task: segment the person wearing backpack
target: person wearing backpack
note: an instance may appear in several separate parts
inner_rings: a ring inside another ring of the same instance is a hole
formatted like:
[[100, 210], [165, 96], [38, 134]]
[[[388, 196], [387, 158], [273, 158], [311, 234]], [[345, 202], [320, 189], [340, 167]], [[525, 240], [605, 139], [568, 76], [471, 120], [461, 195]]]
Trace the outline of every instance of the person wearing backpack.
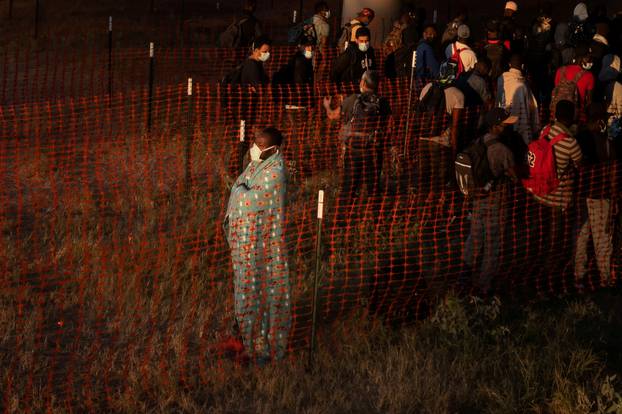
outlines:
[[[494, 83], [507, 69], [509, 60], [509, 42], [507, 45], [499, 39], [499, 24], [497, 20], [488, 21], [487, 28], [487, 38], [482, 53], [491, 61], [491, 71], [490, 76]], [[496, 88], [496, 82], [493, 86]]]
[[331, 70], [330, 81], [336, 83], [350, 83], [359, 82], [364, 72], [368, 70], [375, 70], [376, 65], [374, 48], [370, 46], [370, 42], [371, 34], [368, 28], [364, 27], [360, 27], [356, 33], [356, 43], [350, 44], [346, 50], [336, 59]]
[[366, 187], [367, 194], [375, 194], [379, 191], [380, 179], [383, 161], [383, 153], [389, 120], [391, 116], [391, 110], [388, 100], [377, 95], [379, 80], [378, 72], [366, 71], [360, 81], [360, 93], [351, 95], [346, 98], [336, 107], [332, 106], [329, 98], [324, 98], [323, 105], [329, 119], [335, 121], [342, 118], [343, 122], [340, 134], [342, 143], [343, 170], [341, 190], [347, 200], [352, 200], [359, 194], [363, 183]]
[[592, 103], [588, 109], [588, 122], [577, 135], [577, 140], [585, 157], [586, 166], [582, 171], [579, 189], [583, 214], [577, 242], [575, 257], [575, 287], [580, 290], [584, 288], [584, 280], [588, 272], [588, 245], [591, 237], [602, 287], [607, 287], [612, 280], [611, 261], [613, 250], [613, 245], [615, 200], [618, 190], [619, 177], [614, 162], [619, 159], [613, 140], [609, 137], [608, 122], [610, 115], [606, 110], [606, 105], [599, 103]]
[[477, 62], [477, 56], [467, 43], [468, 43], [470, 36], [470, 28], [464, 24], [457, 29], [457, 41], [448, 45], [445, 50], [445, 55], [447, 59], [456, 62], [458, 66], [457, 77], [461, 75], [463, 72], [467, 72], [473, 69]]
[[[342, 28], [342, 32], [336, 46], [342, 50], [346, 50], [351, 45], [358, 43], [357, 38], [357, 31], [361, 28], [366, 28], [373, 20], [375, 16], [374, 10], [367, 8], [363, 8], [356, 18], [353, 19]], [[371, 32], [369, 36], [371, 39]]]
[[242, 10], [242, 15], [235, 20], [219, 37], [219, 45], [223, 48], [231, 48], [250, 47], [255, 39], [260, 37], [262, 34], [261, 24], [254, 14], [256, 6], [256, 0], [245, 0]]
[[[234, 97], [222, 102], [223, 105], [229, 105], [240, 110], [239, 117], [247, 121], [247, 123], [252, 123], [257, 115], [255, 109], [255, 103], [258, 98], [258, 92], [259, 88], [269, 84], [270, 80], [264, 68], [264, 63], [270, 58], [271, 40], [261, 35], [251, 47], [252, 52], [249, 57], [246, 59], [224, 78], [221, 82], [222, 86], [230, 85], [233, 87], [243, 86], [240, 90], [241, 94], [234, 94]], [[239, 98], [241, 103], [236, 102]]]
[[[303, 38], [300, 43], [296, 52], [289, 61], [278, 70], [272, 77], [272, 83], [275, 87], [273, 90], [273, 96], [277, 98], [281, 97], [285, 103], [290, 105], [307, 107], [311, 105], [313, 93], [314, 74], [313, 59], [315, 52], [316, 43], [314, 38]], [[300, 87], [283, 87], [283, 85], [297, 85]]]
[[[468, 147], [456, 160], [456, 175], [462, 191], [473, 201], [470, 232], [464, 247], [462, 260], [468, 271], [475, 273], [474, 285], [484, 296], [489, 293], [492, 280], [498, 271], [502, 237], [502, 228], [505, 222], [502, 204], [509, 180], [516, 180], [514, 157], [511, 151], [500, 140], [500, 136], [506, 127], [515, 123], [518, 119], [500, 108], [493, 108], [483, 119], [488, 132]], [[481, 268], [475, 270], [480, 255]]]
[[451, 165], [459, 146], [459, 128], [465, 106], [465, 96], [458, 88], [454, 86], [456, 70], [455, 66], [447, 62], [441, 65], [438, 79], [429, 83], [422, 89], [416, 111], [416, 116], [414, 124], [415, 130], [413, 136], [417, 138], [417, 171], [418, 191], [422, 197], [427, 197], [430, 192], [441, 192], [452, 181]]
[[593, 61], [587, 46], [582, 45], [575, 48], [575, 58], [572, 64], [559, 68], [556, 72], [550, 108], [551, 115], [555, 114], [556, 107], [559, 102], [564, 100], [572, 102], [575, 107], [575, 116], [580, 118], [588, 104], [592, 102], [592, 95], [595, 85], [595, 78], [591, 71], [593, 65]]
[[[572, 210], [575, 193], [575, 171], [582, 161], [583, 154], [570, 129], [575, 119], [575, 108], [573, 102], [562, 100], [557, 104], [554, 122], [543, 129], [540, 138], [530, 143], [527, 156], [529, 171], [529, 178], [523, 179], [523, 185], [538, 203], [540, 208], [529, 212], [528, 219], [534, 227], [531, 231], [535, 250], [541, 253], [541, 261], [537, 266], [542, 269], [542, 275], [548, 279], [551, 289], [555, 278], [559, 273], [561, 253], [572, 249], [573, 239], [572, 235], [574, 214]], [[542, 280], [537, 278], [538, 283]]]

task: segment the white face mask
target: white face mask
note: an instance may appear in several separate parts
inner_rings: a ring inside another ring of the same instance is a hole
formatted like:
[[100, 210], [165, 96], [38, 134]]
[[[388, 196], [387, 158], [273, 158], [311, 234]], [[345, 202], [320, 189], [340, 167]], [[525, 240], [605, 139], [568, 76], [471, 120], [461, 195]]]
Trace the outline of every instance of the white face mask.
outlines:
[[314, 58], [313, 57], [313, 52], [308, 50], [305, 50], [304, 53], [305, 58], [310, 59]]
[[255, 144], [253, 144], [250, 149], [250, 157], [252, 161], [259, 161], [262, 153], [261, 149]]
[[358, 43], [358, 47], [361, 52], [367, 52], [369, 49], [369, 43], [367, 42], [363, 43]]
[[250, 149], [250, 157], [252, 161], [261, 161], [261, 156], [263, 152], [267, 151], [276, 147], [277, 146], [272, 146], [265, 149], [263, 151], [258, 147], [256, 143], [254, 143]]
[[587, 63], [584, 63], [580, 66], [585, 70], [591, 70], [593, 66], [593, 63], [591, 62]]
[[266, 62], [270, 57], [270, 53], [268, 52], [262, 52], [259, 58], [261, 60], [259, 61]]

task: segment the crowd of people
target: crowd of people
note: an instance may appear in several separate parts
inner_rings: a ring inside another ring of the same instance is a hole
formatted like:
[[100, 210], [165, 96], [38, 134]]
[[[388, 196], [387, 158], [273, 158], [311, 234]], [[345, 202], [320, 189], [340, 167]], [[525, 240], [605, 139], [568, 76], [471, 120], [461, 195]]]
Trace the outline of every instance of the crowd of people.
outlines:
[[[619, 167], [616, 162], [622, 154], [622, 11], [610, 16], [604, 6], [591, 9], [579, 2], [566, 21], [554, 21], [551, 2], [545, 4], [527, 27], [518, 23], [519, 3], [508, 0], [501, 16], [483, 22], [485, 39], [473, 39], [467, 12], [462, 10], [443, 30], [425, 21], [425, 11], [406, 6], [383, 43], [385, 62], [381, 65], [371, 44], [372, 32], [368, 26], [376, 14], [367, 7], [341, 29], [339, 36], [331, 35], [328, 4], [319, 1], [313, 17], [292, 28], [290, 39], [299, 47], [289, 63], [269, 79], [262, 64], [270, 57], [271, 41], [256, 31], [252, 2], [248, 1], [246, 24], [258, 33], [246, 43], [252, 52], [229, 79], [229, 83], [254, 87], [273, 83], [314, 84], [315, 60], [332, 44], [342, 50], [330, 69], [331, 82], [358, 84], [360, 91], [347, 97], [324, 98], [322, 108], [331, 122], [341, 122], [342, 194], [346, 200], [381, 191], [380, 180], [392, 111], [387, 99], [378, 95], [381, 79], [413, 76], [426, 84], [409, 110], [417, 115], [406, 134], [417, 154], [404, 160], [418, 194], [424, 196], [452, 188], [461, 190], [472, 203], [470, 232], [463, 251], [464, 275], [480, 292], [488, 293], [500, 265], [501, 234], [505, 216], [503, 199], [511, 183], [520, 183], [540, 205], [539, 225], [547, 227], [545, 245], [550, 246], [576, 228], [574, 251], [575, 288], [581, 290], [588, 271], [588, 253], [591, 238], [602, 286], [609, 286], [615, 279], [612, 268], [615, 224], [620, 200]], [[283, 330], [288, 328], [289, 291], [283, 288], [274, 296], [275, 286], [285, 287], [287, 276], [282, 230], [285, 168], [278, 148], [283, 138], [277, 130], [266, 129], [250, 150], [251, 161], [234, 186], [228, 210], [228, 237], [233, 249], [236, 278], [236, 311], [246, 347], [266, 357], [283, 355]], [[256, 311], [260, 278], [271, 292], [269, 310], [263, 313]], [[601, 169], [583, 183], [584, 189], [577, 189], [577, 170]], [[481, 115], [464, 129], [463, 115], [470, 108], [476, 108]], [[272, 253], [257, 247], [261, 241], [275, 249]], [[259, 266], [258, 256], [271, 259]], [[578, 210], [574, 204], [579, 198], [583, 204]], [[575, 211], [584, 212], [577, 222]]]

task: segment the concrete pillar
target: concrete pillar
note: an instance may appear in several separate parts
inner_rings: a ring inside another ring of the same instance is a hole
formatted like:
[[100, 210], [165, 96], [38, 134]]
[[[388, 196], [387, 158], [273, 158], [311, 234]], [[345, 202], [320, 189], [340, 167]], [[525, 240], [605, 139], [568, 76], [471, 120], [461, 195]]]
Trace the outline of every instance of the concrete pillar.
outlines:
[[385, 37], [391, 30], [393, 21], [398, 17], [400, 6], [400, 0], [343, 0], [342, 21], [342, 26], [356, 16], [361, 9], [365, 7], [369, 7], [375, 11], [375, 18], [369, 27], [372, 32], [372, 45], [376, 47], [380, 46]]

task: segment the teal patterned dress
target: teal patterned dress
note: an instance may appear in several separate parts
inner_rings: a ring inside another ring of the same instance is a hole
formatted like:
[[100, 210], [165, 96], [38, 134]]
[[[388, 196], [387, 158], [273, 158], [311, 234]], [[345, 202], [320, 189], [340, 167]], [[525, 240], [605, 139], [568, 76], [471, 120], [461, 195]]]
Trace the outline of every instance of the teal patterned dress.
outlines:
[[282, 155], [278, 152], [265, 160], [251, 162], [243, 173], [238, 178], [232, 188], [225, 219], [227, 240], [231, 249], [234, 275], [235, 314], [248, 354], [257, 358], [270, 359], [282, 359], [285, 353], [291, 322], [291, 297], [286, 249], [284, 235], [284, 224], [286, 185], [286, 169]]

